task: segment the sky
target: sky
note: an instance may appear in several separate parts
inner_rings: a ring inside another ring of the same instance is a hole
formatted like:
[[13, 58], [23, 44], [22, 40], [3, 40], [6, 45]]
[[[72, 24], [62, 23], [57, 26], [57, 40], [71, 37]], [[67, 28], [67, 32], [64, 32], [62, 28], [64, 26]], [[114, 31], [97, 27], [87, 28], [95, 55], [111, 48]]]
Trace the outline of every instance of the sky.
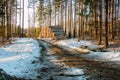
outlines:
[[25, 1], [25, 13], [24, 11], [25, 16], [24, 17], [25, 21], [24, 24], [25, 22], [24, 26], [28, 26], [28, 7], [27, 9], [28, 4], [27, 0], [23, 0]]
[[[28, 25], [28, 7], [27, 9], [28, 4], [28, 0], [23, 0], [25, 1], [24, 4], [25, 3], [24, 6], [24, 25], [26, 29]], [[17, 21], [17, 25], [21, 24], [20, 23], [19, 24], [20, 20], [19, 17], [20, 19], [20, 13], [18, 13], [17, 18], [18, 16]], [[21, 3], [22, 3], [24, 2], [21, 0]], [[23, 4], [21, 4], [21, 6], [22, 8]], [[21, 17], [22, 17], [22, 13], [21, 12]], [[22, 23], [22, 18], [21, 19], [21, 23]], [[19, 12], [18, 10], [17, 12]], [[18, 5], [18, 7], [19, 7], [19, 6]], [[21, 10], [22, 12], [22, 9]]]
[[[28, 28], [28, 0], [24, 0], [24, 26], [25, 28]], [[29, 8], [29, 14], [31, 19], [30, 19], [31, 26], [33, 21], [32, 21], [33, 20], [32, 14], [33, 15], [33, 9], [32, 8]], [[20, 22], [20, 19], [19, 19], [20, 16], [18, 12], [18, 16], [17, 17], [19, 18], [17, 19], [17, 25], [21, 24], [19, 22]], [[21, 0], [21, 3], [23, 3], [23, 0]], [[23, 4], [21, 4], [21, 8], [23, 6]], [[22, 18], [21, 18], [21, 22], [22, 22]], [[21, 16], [22, 16], [22, 13], [21, 13]], [[18, 11], [19, 12], [19, 11]]]
[[24, 26], [27, 27], [28, 27], [28, 7], [27, 9], [28, 5], [28, 1], [27, 0], [23, 0], [25, 1], [25, 3], [24, 10], [25, 8], [24, 13]]

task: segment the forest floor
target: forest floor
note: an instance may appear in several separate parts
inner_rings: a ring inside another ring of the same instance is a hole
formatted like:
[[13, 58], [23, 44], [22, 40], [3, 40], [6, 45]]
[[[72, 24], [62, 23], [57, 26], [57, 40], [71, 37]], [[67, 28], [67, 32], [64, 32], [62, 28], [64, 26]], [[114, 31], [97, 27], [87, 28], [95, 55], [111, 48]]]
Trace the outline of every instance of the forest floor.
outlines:
[[[37, 41], [32, 39], [26, 38], [22, 38], [24, 39], [18, 39], [11, 44], [2, 48], [0, 48], [0, 56], [1, 54], [0, 61], [0, 68], [4, 70], [8, 75], [12, 76], [12, 78], [16, 78], [15, 80], [21, 80], [25, 79], [34, 80], [119, 80], [120, 78], [120, 69], [119, 52], [115, 53], [113, 54], [112, 53], [111, 51], [108, 50], [107, 52], [105, 49], [105, 56], [101, 51], [102, 56], [101, 56], [99, 51], [95, 52], [89, 51], [88, 47], [94, 51], [93, 48], [96, 49], [100, 48], [103, 46], [98, 46], [92, 44], [94, 43], [83, 41], [79, 42], [79, 43], [72, 39], [72, 41], [67, 40], [57, 41], [50, 40], [44, 39], [38, 39]], [[112, 57], [110, 56], [108, 57], [111, 53], [112, 55]], [[115, 54], [116, 54], [116, 56], [114, 55]], [[64, 42], [64, 46], [63, 44]], [[98, 52], [98, 56], [97, 54]]]

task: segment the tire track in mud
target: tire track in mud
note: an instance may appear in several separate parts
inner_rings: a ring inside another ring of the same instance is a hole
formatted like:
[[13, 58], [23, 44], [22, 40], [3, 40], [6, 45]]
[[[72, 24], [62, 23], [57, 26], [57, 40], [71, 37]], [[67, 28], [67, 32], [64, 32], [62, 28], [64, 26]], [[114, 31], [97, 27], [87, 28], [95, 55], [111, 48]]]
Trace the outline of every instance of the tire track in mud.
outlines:
[[[39, 40], [40, 47], [41, 45], [42, 47], [42, 52], [41, 56], [40, 61], [43, 63], [44, 67], [40, 69], [40, 80], [119, 80], [120, 78], [120, 72], [119, 74], [120, 70], [118, 65], [117, 67], [111, 66], [109, 63], [111, 62], [97, 61], [91, 60], [74, 55], [74, 52], [71, 52], [61, 48], [57, 46], [42, 40]], [[73, 70], [71, 70], [72, 68], [75, 72], [76, 68], [77, 70], [81, 70], [84, 72], [80, 73], [78, 72], [77, 74], [71, 71]], [[67, 72], [69, 73], [66, 73]]]

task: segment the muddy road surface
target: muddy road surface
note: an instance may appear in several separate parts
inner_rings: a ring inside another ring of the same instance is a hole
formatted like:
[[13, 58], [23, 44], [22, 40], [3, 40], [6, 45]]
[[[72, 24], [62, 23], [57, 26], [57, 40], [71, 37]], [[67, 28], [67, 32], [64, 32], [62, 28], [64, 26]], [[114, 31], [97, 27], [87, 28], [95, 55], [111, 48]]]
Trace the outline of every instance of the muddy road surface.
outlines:
[[40, 74], [41, 75], [37, 77], [41, 80], [120, 80], [120, 70], [118, 65], [114, 67], [112, 62], [105, 62], [90, 60], [85, 58], [79, 57], [81, 56], [74, 55], [74, 51], [72, 52], [66, 50], [51, 44], [46, 42], [42, 40], [39, 40], [40, 47], [41, 45], [42, 47], [42, 52], [40, 60], [41, 62], [44, 66], [44, 67], [39, 70]]

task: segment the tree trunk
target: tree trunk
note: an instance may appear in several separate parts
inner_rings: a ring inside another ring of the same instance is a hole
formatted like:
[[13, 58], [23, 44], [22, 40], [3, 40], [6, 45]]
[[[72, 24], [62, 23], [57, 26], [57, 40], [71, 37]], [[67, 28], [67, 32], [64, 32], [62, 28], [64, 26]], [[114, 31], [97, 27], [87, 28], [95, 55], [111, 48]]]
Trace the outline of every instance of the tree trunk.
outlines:
[[96, 40], [98, 35], [98, 31], [97, 20], [97, 2], [96, 0], [94, 4], [95, 8], [95, 38]]
[[100, 8], [99, 6], [100, 10], [100, 26], [99, 35], [99, 39], [98, 44], [101, 45], [102, 41], [102, 1], [100, 1]]
[[[78, 21], [78, 33], [77, 31], [78, 37], [78, 43], [80, 40], [80, 36], [81, 28], [80, 30], [81, 26], [81, 21], [80, 23], [81, 19], [80, 15], [79, 14]], [[81, 13], [81, 3], [80, 5], [81, 1], [79, 1], [79, 6], [78, 13]]]
[[50, 25], [48, 26], [51, 26], [51, 0], [49, 0], [49, 13], [50, 21]]
[[9, 18], [9, 39], [12, 35], [12, 25], [11, 27], [12, 23], [11, 25], [11, 19], [12, 15], [11, 12], [12, 8], [11, 1], [10, 2], [10, 6], [9, 11], [10, 9]]
[[76, 36], [76, 2], [75, 0], [74, 7], [74, 22], [73, 31], [74, 29], [73, 34], [74, 39]]
[[15, 26], [15, 32], [16, 34], [17, 22], [17, 0], [16, 1], [16, 16], [15, 21], [16, 19]]
[[56, 25], [56, 2], [54, 5], [54, 9], [55, 21], [55, 27]]
[[[5, 36], [7, 40], [8, 38], [8, 2], [6, 2], [5, 12], [6, 10], [5, 14], [6, 12], [5, 16], [6, 14], [6, 21], [7, 23], [5, 29]], [[5, 1], [6, 1], [7, 0], [5, 0]]]
[[28, 37], [30, 37], [30, 19], [29, 8], [29, 4], [28, 6]]
[[[70, 14], [69, 10], [70, 12], [69, 5], [68, 3], [68, 8], [67, 6], [68, 11], [68, 15], [67, 28], [67, 35], [69, 39], [70, 37]], [[69, 1], [67, 2], [69, 3]]]
[[71, 38], [72, 34], [71, 36], [72, 30], [71, 31], [72, 27], [72, 0], [70, 0], [70, 27], [69, 25], [70, 30], [69, 34], [69, 38]]
[[24, 0], [23, 1], [23, 7], [22, 18], [22, 37], [24, 37]]
[[106, 0], [105, 3], [105, 46], [107, 49], [108, 45], [108, 1]]
[[113, 24], [114, 22], [114, 0], [112, 0], [112, 28], [111, 26], [112, 30], [112, 33], [111, 38], [114, 39], [114, 28]]
[[64, 30], [66, 34], [67, 28], [67, 0], [65, 2], [65, 23]]
[[20, 30], [19, 32], [19, 28], [20, 26], [21, 28], [21, 0], [20, 1], [20, 10], [19, 17], [20, 15], [19, 20], [19, 26], [17, 29], [17, 31], [20, 38], [21, 32]]

